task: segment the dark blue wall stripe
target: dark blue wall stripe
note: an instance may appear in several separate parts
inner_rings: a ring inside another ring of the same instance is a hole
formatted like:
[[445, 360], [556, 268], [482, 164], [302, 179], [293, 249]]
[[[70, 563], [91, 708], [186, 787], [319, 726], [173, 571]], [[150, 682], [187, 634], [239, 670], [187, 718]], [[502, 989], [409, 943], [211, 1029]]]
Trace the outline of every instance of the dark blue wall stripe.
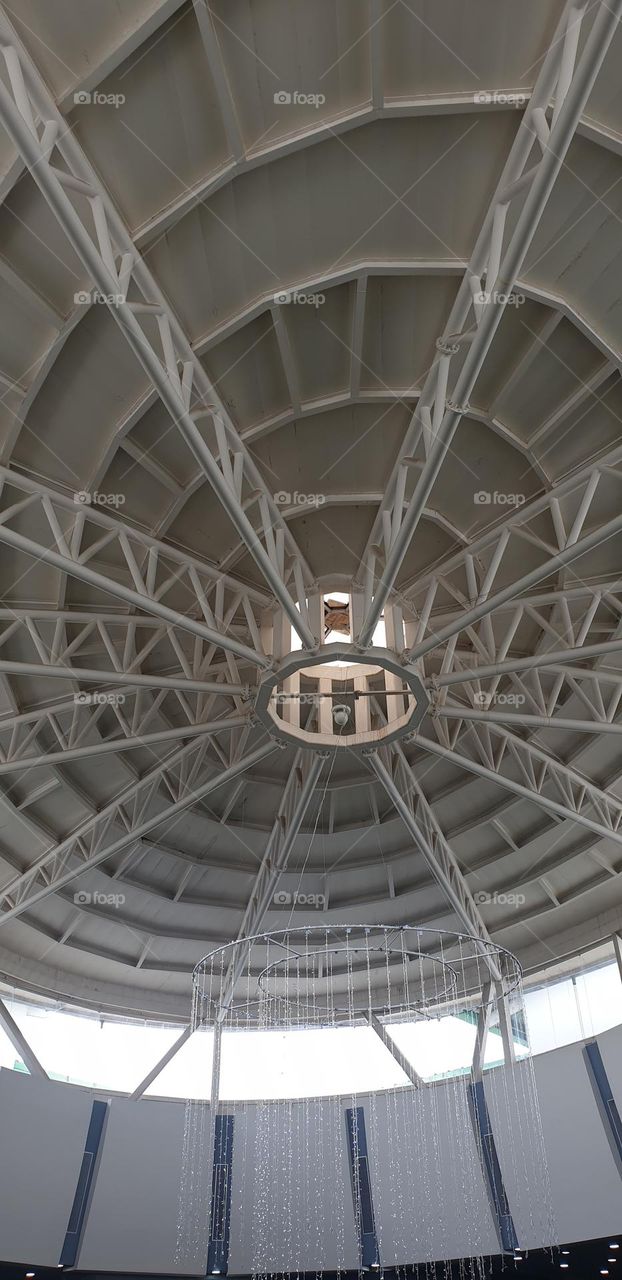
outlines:
[[99, 1151], [108, 1110], [108, 1103], [101, 1101], [93, 1101], [92, 1108], [83, 1157], [67, 1229], [59, 1261], [64, 1266], [75, 1266], [84, 1225]]
[[583, 1052], [599, 1109], [618, 1171], [622, 1177], [622, 1124], [617, 1106], [614, 1100], [612, 1091], [599, 1047], [595, 1040], [584, 1045]]
[[379, 1269], [380, 1263], [374, 1216], [366, 1134], [364, 1112], [362, 1107], [345, 1109], [352, 1188], [356, 1223], [359, 1236], [359, 1244], [362, 1267], [366, 1269]]
[[509, 1252], [518, 1247], [518, 1241], [504, 1185], [493, 1134], [482, 1081], [469, 1082], [469, 1101], [472, 1120], [485, 1179], [499, 1239], [502, 1249]]
[[227, 1275], [229, 1251], [231, 1208], [232, 1170], [234, 1115], [217, 1115], [215, 1123], [213, 1169], [211, 1198], [210, 1237], [208, 1251], [207, 1273]]

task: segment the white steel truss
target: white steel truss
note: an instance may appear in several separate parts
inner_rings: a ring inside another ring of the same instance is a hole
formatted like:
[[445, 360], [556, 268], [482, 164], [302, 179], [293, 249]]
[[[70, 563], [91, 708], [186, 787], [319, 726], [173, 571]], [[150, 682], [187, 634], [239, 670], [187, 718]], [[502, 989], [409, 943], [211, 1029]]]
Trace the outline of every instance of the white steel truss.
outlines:
[[[246, 545], [305, 647], [313, 648], [318, 640], [311, 634], [303, 603], [298, 611], [287, 583], [291, 579], [299, 596], [304, 597], [303, 580], [311, 575], [272, 495], [176, 317], [133, 242], [130, 233], [72, 131], [67, 127], [43, 80], [4, 11], [0, 7], [0, 32], [10, 89], [0, 82], [0, 118], [31, 174], [170, 415], [175, 425], [218, 497], [242, 542]], [[64, 167], [50, 159], [57, 151]], [[256, 516], [257, 528], [249, 518], [249, 509]]]
[[[500, 786], [561, 818], [585, 827], [600, 836], [622, 845], [622, 801], [610, 790], [605, 791], [578, 770], [557, 760], [541, 747], [520, 738], [495, 723], [484, 724], [473, 722], [468, 724], [468, 738], [462, 737], [453, 749], [431, 739], [414, 734], [413, 739], [423, 749]], [[466, 741], [472, 744], [473, 754], [467, 751]], [[512, 767], [515, 777], [502, 770]]]
[[86, 870], [97, 866], [111, 856], [135, 844], [155, 827], [196, 804], [210, 793], [259, 763], [279, 747], [273, 740], [255, 749], [206, 781], [197, 784], [197, 777], [207, 764], [208, 738], [204, 737], [183, 746], [158, 763], [101, 810], [80, 824], [70, 835], [38, 857], [29, 867], [0, 888], [0, 925], [22, 914], [33, 905], [74, 880]]
[[225, 696], [248, 696], [249, 685], [229, 680], [231, 657], [227, 650], [227, 663], [212, 663], [214, 644], [148, 616], [103, 614], [74, 610], [0, 609], [0, 672], [102, 684], [114, 683], [138, 688], [177, 689], [183, 692], [219, 693]]
[[[266, 608], [267, 598], [201, 560], [180, 551], [80, 501], [76, 501], [5, 468], [0, 468], [0, 540], [130, 605], [194, 635], [213, 646], [213, 650], [222, 649], [256, 666], [269, 666], [269, 660], [262, 651], [257, 612]], [[113, 572], [92, 568], [90, 562], [105, 551], [111, 562], [123, 566]], [[38, 539], [20, 533], [24, 513], [28, 513], [33, 529], [47, 530]], [[256, 648], [242, 642], [231, 633], [235, 626], [242, 628]], [[58, 645], [62, 644], [63, 622], [59, 620]], [[182, 611], [166, 600], [182, 600]]]
[[[394, 779], [377, 752], [372, 751], [366, 757], [370, 767], [382, 785], [412, 837], [416, 846], [463, 928], [484, 942], [490, 942], [489, 934], [453, 852], [423, 792], [402, 751], [399, 747], [395, 754], [396, 766]], [[488, 957], [486, 961], [495, 982], [502, 977], [494, 958]]]
[[[170, 694], [163, 690], [155, 697], [143, 690], [134, 690], [123, 687], [92, 695], [78, 694], [69, 699], [60, 699], [44, 708], [0, 718], [0, 775], [83, 760], [101, 755], [151, 746], [176, 739], [187, 740], [196, 736], [217, 734], [243, 728], [249, 724], [248, 714], [238, 714], [212, 719], [208, 718], [213, 698], [207, 701], [202, 697], [172, 694], [172, 700], [182, 724], [153, 728], [152, 721], [159, 716], [163, 702]], [[52, 745], [42, 748], [39, 741], [42, 731]]]
[[[497, 330], [594, 83], [622, 15], [622, 0], [601, 1], [581, 55], [577, 57], [580, 30], [588, 0], [569, 0], [541, 68], [444, 331], [436, 344], [438, 354], [429, 372], [371, 532], [363, 560], [365, 603], [364, 619], [357, 638], [362, 648], [369, 644], [462, 416], [468, 411], [468, 402]], [[510, 240], [506, 234], [507, 213], [517, 200], [523, 203]], [[423, 451], [424, 464], [407, 499], [411, 470], [417, 450]], [[556, 99], [550, 127], [545, 113], [552, 96]], [[461, 361], [458, 375], [450, 387], [451, 365]], [[534, 162], [527, 168], [534, 146], [537, 154]]]
[[[618, 515], [584, 533], [603, 474], [621, 480], [622, 449], [618, 447], [596, 465], [584, 469], [543, 497], [516, 510], [510, 518], [424, 576], [408, 594], [411, 609], [413, 593], [420, 602], [417, 622], [413, 626], [414, 643], [408, 653], [411, 661], [421, 658], [451, 641], [466, 630], [473, 639], [473, 625], [504, 607], [514, 604], [514, 609], [498, 650], [499, 661], [507, 655], [525, 608], [532, 616], [537, 615], [538, 603], [535, 596], [525, 602], [517, 598], [622, 531], [622, 516]], [[583, 595], [589, 597], [586, 612], [577, 631], [576, 646], [582, 645], [601, 600], [614, 601], [616, 583], [608, 587], [581, 588]], [[507, 580], [506, 564], [526, 548], [532, 557], [534, 548], [544, 556], [535, 567], [520, 577]], [[436, 601], [449, 595], [461, 606], [446, 624], [432, 613]], [[561, 648], [564, 639], [558, 634], [553, 637]], [[500, 590], [494, 591], [496, 582], [504, 582]]]
[[[238, 942], [257, 934], [273, 902], [274, 894], [288, 863], [292, 850], [313, 795], [325, 761], [323, 753], [314, 753], [310, 760], [308, 752], [299, 751], [296, 755], [266, 847], [238, 934]], [[225, 976], [221, 1001], [222, 1021], [234, 995], [236, 984], [244, 971], [251, 949], [247, 944], [236, 949]]]

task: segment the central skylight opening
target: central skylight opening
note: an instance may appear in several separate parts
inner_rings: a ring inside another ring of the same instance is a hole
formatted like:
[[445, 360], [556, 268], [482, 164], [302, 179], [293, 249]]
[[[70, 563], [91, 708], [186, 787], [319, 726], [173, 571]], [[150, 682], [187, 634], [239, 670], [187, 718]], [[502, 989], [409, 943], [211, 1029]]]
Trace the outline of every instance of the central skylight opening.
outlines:
[[[322, 643], [326, 645], [342, 642], [349, 644], [353, 643], [351, 621], [350, 594], [339, 591], [329, 591], [322, 596], [323, 606], [324, 632]], [[371, 643], [375, 647], [386, 647], [386, 630], [383, 614], [375, 627]], [[291, 651], [302, 649], [302, 642], [296, 630], [291, 627]], [[352, 666], [352, 662], [338, 659], [322, 665], [333, 667]]]

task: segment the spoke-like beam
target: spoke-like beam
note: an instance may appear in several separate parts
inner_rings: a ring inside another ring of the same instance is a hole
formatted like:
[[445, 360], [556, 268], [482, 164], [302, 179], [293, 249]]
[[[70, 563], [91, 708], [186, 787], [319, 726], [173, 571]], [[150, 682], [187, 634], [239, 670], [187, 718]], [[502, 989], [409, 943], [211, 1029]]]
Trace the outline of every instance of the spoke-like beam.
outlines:
[[12, 1044], [32, 1076], [42, 1079], [49, 1079], [48, 1075], [43, 1067], [3, 1001], [0, 999], [0, 1023]]
[[[299, 751], [296, 756], [249, 900], [237, 938], [239, 944], [260, 932], [262, 924], [273, 903], [276, 890], [287, 865], [296, 839], [315, 790], [324, 762], [321, 752], [310, 759], [307, 752]], [[220, 1021], [224, 1019], [234, 995], [236, 985], [243, 973], [248, 960], [251, 948], [250, 944], [238, 946], [227, 970], [222, 989]]]
[[[256, 614], [265, 598], [203, 562], [161, 542], [83, 502], [68, 497], [5, 468], [0, 468], [0, 540], [112, 596], [173, 626], [192, 633], [216, 649], [222, 649], [257, 666], [268, 666], [270, 660], [261, 652]], [[112, 573], [90, 565], [104, 550], [110, 558], [118, 558], [122, 568]], [[235, 637], [229, 630], [235, 624], [243, 624], [257, 646], [256, 650]], [[29, 538], [18, 529], [26, 511], [32, 519], [32, 529], [48, 531]], [[181, 594], [188, 613], [164, 602]]]
[[[622, 636], [612, 640], [576, 647], [541, 652], [532, 657], [509, 659], [479, 666], [473, 666], [442, 673], [430, 679], [430, 685], [439, 688], [470, 683], [514, 673], [529, 673], [550, 667], [554, 670], [576, 662], [622, 652]], [[586, 669], [577, 669], [577, 676], [592, 674]]]
[[187, 1042], [192, 1033], [192, 1028], [187, 1026], [130, 1095], [130, 1100], [139, 1100], [154, 1081]]
[[491, 995], [492, 989], [492, 982], [487, 982], [482, 989], [481, 1002], [477, 1015], [476, 1034], [471, 1070], [471, 1074], [474, 1081], [482, 1080], [487, 1039], [491, 1021], [492, 1013]]
[[[491, 939], [456, 859], [415, 777], [402, 754], [397, 751], [398, 769], [402, 776], [403, 793], [375, 751], [365, 757], [370, 767], [384, 788], [425, 861], [432, 875], [464, 929], [481, 940], [483, 944], [489, 944]], [[497, 962], [484, 945], [482, 955], [494, 981], [501, 981], [501, 974]]]
[[[498, 577], [513, 533], [532, 543], [528, 531], [516, 527], [512, 530], [506, 527], [498, 537], [494, 554], [477, 597], [478, 603], [458, 614], [454, 621], [438, 629], [433, 628], [428, 617], [423, 628], [428, 635], [413, 646], [408, 659], [414, 661], [442, 645], [494, 612], [499, 607], [506, 604], [590, 551], [595, 549], [622, 531], [622, 515], [618, 515], [582, 537], [566, 535], [565, 545], [554, 552], [527, 573], [508, 583], [495, 594], [491, 594], [493, 584]], [[587, 513], [593, 501], [596, 484], [585, 509], [580, 512], [580, 528], [584, 524]], [[470, 574], [473, 570], [473, 561], [466, 554], [464, 570]], [[445, 580], [439, 575], [436, 580], [440, 586]]]
[[[143, 728], [157, 713], [157, 702], [141, 708], [138, 698], [122, 690], [102, 695], [95, 702], [65, 701], [41, 712], [32, 712], [10, 717], [8, 721], [0, 720], [0, 776], [42, 767], [49, 767], [139, 748], [146, 748], [179, 739], [187, 740], [204, 735], [208, 737], [248, 726], [249, 716], [242, 714], [211, 720], [205, 718], [195, 720], [185, 698], [176, 704], [187, 717], [186, 724], [153, 730]], [[40, 750], [37, 745], [38, 734], [45, 728], [51, 729], [60, 749]], [[106, 727], [101, 738], [93, 741], [94, 731], [107, 708], [113, 715], [113, 728]]]
[[[155, 827], [198, 803], [210, 793], [259, 763], [278, 748], [274, 741], [267, 742], [204, 783], [195, 785], [196, 776], [206, 763], [208, 740], [203, 738], [186, 745], [157, 764], [113, 801], [77, 827], [69, 836], [45, 852], [25, 871], [0, 888], [0, 925], [22, 914], [36, 903], [73, 881], [87, 869], [92, 868], [136, 842]], [[164, 798], [160, 790], [162, 782], [166, 785], [168, 799]]]
[[425, 1082], [405, 1055], [400, 1050], [386, 1028], [377, 1015], [372, 1012], [368, 1015], [368, 1023], [406, 1076], [416, 1088], [424, 1086]]
[[[480, 777], [492, 782], [565, 820], [572, 821], [615, 843], [622, 844], [622, 802], [613, 793], [604, 791], [578, 771], [556, 760], [543, 749], [521, 739], [493, 724], [486, 727], [473, 723], [469, 727], [471, 740], [480, 759], [471, 758], [464, 750], [451, 749], [428, 738], [414, 735], [414, 740], [422, 749]], [[518, 781], [501, 771], [505, 761], [512, 763], [522, 780]], [[496, 749], [492, 745], [491, 736], [496, 740]]]
[[[82, 149], [74, 132], [68, 129], [32, 59], [20, 41], [4, 10], [0, 9], [0, 30], [10, 89], [0, 83], [0, 119], [63, 230], [170, 415], [175, 426], [210, 483], [242, 542], [248, 549], [305, 647], [313, 648], [318, 641], [311, 633], [303, 601], [299, 612], [285, 580], [285, 555], [290, 554], [298, 564], [300, 573], [309, 571], [270, 491], [176, 317], [134, 244], [107, 191]], [[57, 148], [64, 163], [62, 169], [50, 161]], [[257, 529], [247, 514], [250, 508], [257, 514]]]
[[[486, 638], [487, 647], [494, 641], [494, 648], [488, 657], [503, 660], [507, 655], [516, 632], [525, 614], [546, 630], [549, 625], [542, 612], [550, 604], [581, 610], [568, 637], [566, 625], [560, 633], [552, 633], [558, 647], [585, 645], [591, 623], [602, 602], [618, 621], [622, 607], [616, 596], [622, 585], [619, 580], [574, 583], [531, 593], [527, 581], [537, 585], [548, 571], [551, 576], [573, 559], [578, 547], [589, 549], [581, 538], [603, 477], [618, 487], [622, 504], [622, 446], [618, 445], [594, 464], [588, 464], [541, 497], [512, 509], [512, 514], [458, 552], [450, 556], [404, 589], [406, 613], [414, 610], [418, 620], [413, 625], [409, 645], [421, 658], [464, 629], [469, 635], [474, 623], [494, 610], [496, 621], [509, 612], [510, 620], [499, 641], [493, 635]], [[542, 553], [544, 563], [527, 578], [513, 582], [489, 603], [496, 582], [506, 580], [505, 565], [521, 561], [526, 549], [532, 557], [534, 548]], [[618, 527], [606, 525], [592, 534], [593, 545], [616, 532]], [[447, 597], [459, 607], [448, 610]]]
[[549, 729], [575, 731], [579, 733], [622, 735], [622, 722], [613, 723], [600, 719], [589, 720], [575, 719], [559, 716], [554, 717], [501, 710], [497, 711], [444, 705], [433, 713], [439, 718], [447, 720], [473, 722], [503, 726], [513, 726], [536, 730], [541, 729]]
[[[230, 661], [213, 662], [214, 644], [147, 614], [118, 615], [79, 610], [0, 608], [0, 673], [40, 676], [91, 683], [114, 684], [157, 689], [177, 689], [186, 693], [221, 693], [243, 697], [249, 686], [229, 682]], [[247, 626], [248, 601], [241, 619], [234, 624], [225, 620], [222, 591], [217, 591], [213, 604], [216, 625], [224, 627], [234, 636], [255, 639], [255, 631]], [[235, 597], [227, 596], [227, 617], [235, 604]]]
[[[428, 376], [370, 537], [364, 558], [366, 610], [358, 640], [363, 647], [369, 644], [426, 505], [489, 350], [601, 66], [622, 15], [622, 0], [602, 0], [580, 57], [575, 61], [580, 27], [588, 0], [569, 0], [542, 66], [443, 334], [437, 341], [437, 356]], [[410, 481], [410, 464], [419, 445], [423, 448], [424, 463], [405, 508], [404, 501]], [[522, 207], [506, 248], [508, 209], [518, 200]], [[458, 376], [451, 387], [451, 365], [455, 356], [466, 352]], [[376, 574], [377, 547], [383, 541], [384, 568]], [[551, 96], [555, 95], [555, 108], [550, 128], [545, 115]], [[526, 168], [535, 144], [537, 155], [531, 167]]]

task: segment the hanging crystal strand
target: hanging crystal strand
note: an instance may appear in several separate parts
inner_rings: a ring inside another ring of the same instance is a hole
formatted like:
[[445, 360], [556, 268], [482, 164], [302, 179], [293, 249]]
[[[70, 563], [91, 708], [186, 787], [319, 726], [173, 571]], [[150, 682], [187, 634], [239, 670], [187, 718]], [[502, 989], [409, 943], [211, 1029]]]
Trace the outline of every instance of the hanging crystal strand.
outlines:
[[[336, 1241], [336, 1266], [338, 1280], [346, 1270], [345, 1222], [346, 1218], [346, 1196], [350, 1193], [350, 1189], [345, 1127], [343, 1123], [340, 1099], [332, 1096], [330, 1102], [332, 1121], [332, 1138], [331, 1145], [334, 1155], [336, 1174], [336, 1194], [334, 1204], [333, 1237]], [[328, 1024], [331, 1029], [329, 1033], [335, 1043], [337, 1036], [337, 1017], [335, 1001], [335, 956], [330, 945], [329, 930], [325, 930], [324, 937], [326, 979], [328, 999]]]
[[[505, 1185], [520, 1188], [518, 1161], [518, 1131], [515, 1127], [517, 1119], [514, 1111], [512, 1094], [513, 1062], [507, 1060], [504, 1043], [501, 1034], [502, 1020], [504, 1016], [503, 1004], [506, 994], [506, 983], [502, 973], [502, 980], [493, 988], [492, 1001], [498, 1041], [500, 1048], [499, 1055], [500, 1061], [484, 1073], [484, 1090], [493, 1130], [497, 1138], [497, 1150]], [[507, 1123], [513, 1139], [508, 1144], [502, 1140]], [[520, 1144], [524, 1148], [526, 1134], [523, 1129]], [[495, 955], [498, 967], [501, 961], [501, 955]], [[506, 1018], [510, 1025], [509, 1009]], [[513, 1038], [510, 1026], [510, 1037]]]
[[553, 1250], [553, 1243], [559, 1239], [554, 1214], [548, 1157], [539, 1102], [533, 1054], [531, 1049], [529, 1025], [526, 1015], [526, 1008], [521, 976], [520, 988], [525, 1027], [528, 1038], [528, 1055], [526, 1061], [527, 1071], [526, 1076], [528, 1104], [534, 1119], [534, 1135], [536, 1142], [536, 1162], [542, 1176], [542, 1203], [546, 1207], [543, 1215], [546, 1232], [545, 1237]]
[[[399, 1085], [396, 1072], [396, 1079], [393, 1087], [387, 1094], [389, 1131], [391, 1208], [394, 1240], [394, 1262], [407, 1261], [409, 1255], [406, 1234], [406, 1228], [408, 1220], [404, 1194], [405, 1186], [401, 1171], [404, 1165], [405, 1147], [403, 1140], [405, 1132], [405, 1109], [408, 1105], [407, 1096], [413, 1089], [410, 1081]], [[394, 1019], [404, 1005], [404, 993], [400, 993], [398, 976], [396, 983], [396, 1007], [394, 1011], [393, 968], [393, 930], [382, 929], [380, 943], [383, 951], [386, 1019], [389, 1035], [394, 1033]]]
[[[383, 1114], [386, 1114], [386, 1100], [384, 1094], [380, 1094], [372, 1080], [370, 1084], [366, 1083], [367, 1105], [369, 1121], [370, 1177], [374, 1177], [372, 1171], [383, 1167], [384, 1162], [380, 1155], [378, 1108], [382, 1107]], [[375, 1011], [376, 996], [372, 966], [372, 954], [370, 950], [370, 929], [365, 927], [362, 934], [361, 945], [362, 962], [361, 991], [357, 1003], [367, 1014], [368, 1020]], [[376, 1227], [380, 1254], [383, 1260], [391, 1258], [393, 1250], [393, 1242], [384, 1240], [383, 1215], [379, 1214], [376, 1220]], [[375, 1198], [386, 1189], [384, 1179], [376, 1178], [373, 1183], [373, 1194]], [[370, 1039], [374, 1034], [368, 1022], [364, 1035]], [[357, 1011], [357, 1022], [361, 1016]]]
[[[255, 1101], [254, 1147], [251, 1162], [252, 1196], [252, 1229], [251, 1234], [252, 1268], [253, 1277], [260, 1277], [265, 1262], [264, 1253], [264, 1223], [263, 1219], [264, 1209], [262, 1184], [260, 1173], [264, 1159], [265, 1100], [260, 1097]], [[260, 1042], [264, 1024], [265, 1014], [263, 989], [258, 992], [257, 1026]], [[267, 1164], [264, 1170], [264, 1175], [267, 1179]], [[264, 967], [262, 962], [259, 967]]]
[[[457, 1168], [460, 1184], [457, 1190], [462, 1211], [460, 1217], [460, 1236], [467, 1242], [468, 1248], [464, 1250], [471, 1257], [482, 1257], [483, 1243], [476, 1231], [476, 1224], [479, 1218], [474, 1201], [475, 1191], [481, 1187], [481, 1182], [477, 1156], [474, 1146], [468, 1094], [471, 1064], [468, 1060], [463, 1071], [461, 1063], [454, 1077], [452, 1090], [454, 1111], [453, 1120], [459, 1146], [459, 1158]], [[448, 1011], [457, 1025], [467, 1015], [471, 1014], [474, 996], [482, 981], [479, 966], [479, 951], [474, 947], [470, 938], [459, 935], [457, 939], [455, 968], [457, 980]]]
[[[413, 1089], [410, 1095], [408, 1116], [410, 1123], [408, 1130], [408, 1139], [405, 1144], [407, 1156], [407, 1173], [405, 1194], [408, 1215], [414, 1226], [414, 1257], [423, 1258], [427, 1257], [426, 1219], [421, 1206], [428, 1203], [429, 1191], [428, 1153], [422, 1140], [424, 1123], [424, 1107], [419, 1096], [420, 1091]], [[409, 943], [410, 932], [402, 930], [399, 938], [401, 983], [408, 1027], [416, 1031], [418, 1016], [418, 995], [419, 989], [418, 960], [416, 955], [414, 963], [409, 958], [413, 944]], [[415, 1035], [409, 1037], [408, 1054], [414, 1062]], [[420, 951], [420, 935], [416, 932], [414, 944], [415, 952]]]
[[[351, 943], [351, 928], [345, 928], [345, 944], [346, 1026], [350, 1028], [354, 1027], [354, 1000]], [[356, 1168], [359, 1156], [358, 1145], [358, 1127], [355, 1122], [352, 1127], [352, 1159], [354, 1168]], [[360, 1208], [358, 1197], [354, 1197], [355, 1231], [357, 1242], [361, 1240], [361, 1229]], [[350, 1095], [350, 1105], [355, 1117], [358, 1099], [356, 1089], [356, 1076], [354, 1076], [354, 1089]], [[359, 1252], [359, 1276], [362, 1276], [362, 1266]]]

